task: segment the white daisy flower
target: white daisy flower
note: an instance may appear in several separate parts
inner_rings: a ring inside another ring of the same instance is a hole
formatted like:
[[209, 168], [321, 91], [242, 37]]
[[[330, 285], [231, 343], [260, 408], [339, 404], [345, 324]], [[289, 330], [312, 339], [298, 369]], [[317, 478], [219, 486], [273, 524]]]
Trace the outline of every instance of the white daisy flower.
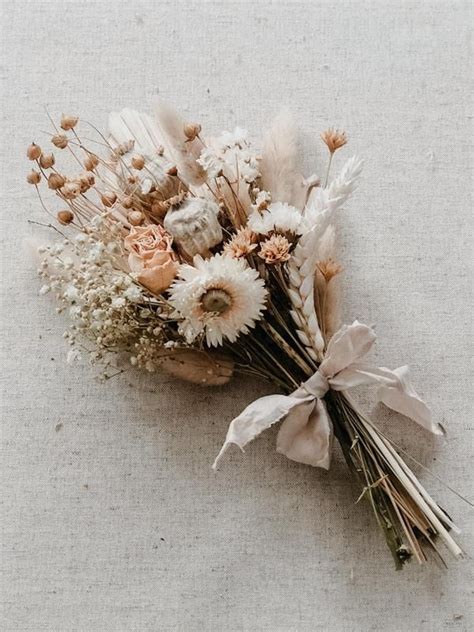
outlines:
[[263, 281], [255, 270], [242, 260], [234, 259], [218, 254], [206, 260], [197, 255], [194, 259], [194, 265], [181, 265], [178, 272], [180, 278], [170, 287], [170, 302], [175, 309], [175, 315], [184, 319], [180, 326], [180, 330], [190, 344], [200, 333], [205, 333], [207, 344], [211, 346], [222, 345], [224, 338], [234, 343], [240, 333], [246, 334], [260, 318], [265, 307], [266, 291]]
[[271, 232], [300, 234], [304, 234], [305, 224], [300, 211], [294, 207], [284, 203], [277, 202], [269, 205], [267, 209], [262, 212], [254, 211], [248, 218], [247, 226], [254, 232], [260, 234], [267, 234]]

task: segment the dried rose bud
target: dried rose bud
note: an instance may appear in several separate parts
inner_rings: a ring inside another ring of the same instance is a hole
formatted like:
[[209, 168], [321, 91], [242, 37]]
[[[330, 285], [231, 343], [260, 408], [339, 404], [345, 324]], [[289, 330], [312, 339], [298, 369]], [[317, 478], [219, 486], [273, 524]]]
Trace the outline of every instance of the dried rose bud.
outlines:
[[33, 143], [27, 148], [27, 157], [31, 160], [38, 160], [42, 153], [41, 149], [37, 144]]
[[63, 130], [70, 130], [74, 128], [79, 120], [78, 117], [70, 116], [71, 115], [68, 116], [63, 114], [61, 120], [60, 125]]
[[70, 224], [74, 219], [74, 214], [69, 210], [62, 210], [57, 213], [57, 218], [59, 223], [65, 225]]
[[121, 205], [124, 207], [122, 208], [128, 209], [132, 208], [133, 204], [133, 200], [132, 196], [128, 196], [124, 198], [123, 198], [121, 202]]
[[112, 207], [115, 203], [117, 200], [117, 195], [113, 192], [105, 192], [105, 193], [101, 195], [101, 200], [105, 207]]
[[68, 139], [66, 135], [62, 134], [57, 134], [52, 136], [51, 141], [55, 146], [61, 149], [63, 149], [67, 147], [68, 143]]
[[95, 169], [99, 163], [99, 160], [97, 156], [93, 154], [88, 154], [83, 164], [87, 171], [91, 171]]
[[38, 171], [32, 170], [27, 176], [27, 182], [30, 184], [37, 185], [41, 180], [41, 175]]
[[134, 226], [137, 226], [142, 224], [145, 218], [143, 213], [137, 210], [136, 210], [129, 213], [128, 218], [129, 222]]
[[66, 179], [61, 175], [57, 173], [51, 173], [48, 178], [48, 187], [53, 190], [55, 190], [59, 189], [66, 183]]
[[42, 168], [47, 169], [52, 167], [55, 163], [55, 159], [53, 154], [42, 154], [40, 157], [39, 161]]
[[132, 167], [138, 170], [142, 170], [145, 165], [145, 160], [143, 156], [138, 154], [133, 156], [131, 161]]
[[202, 128], [200, 124], [196, 123], [188, 123], [184, 125], [184, 133], [187, 139], [190, 141], [194, 140], [200, 133]]
[[74, 199], [80, 195], [81, 191], [81, 186], [79, 182], [75, 181], [69, 181], [71, 182], [66, 182], [60, 190], [61, 194], [63, 195], [65, 199]]
[[168, 169], [167, 174], [171, 176], [177, 176], [178, 172], [177, 167], [175, 166], [173, 166]]

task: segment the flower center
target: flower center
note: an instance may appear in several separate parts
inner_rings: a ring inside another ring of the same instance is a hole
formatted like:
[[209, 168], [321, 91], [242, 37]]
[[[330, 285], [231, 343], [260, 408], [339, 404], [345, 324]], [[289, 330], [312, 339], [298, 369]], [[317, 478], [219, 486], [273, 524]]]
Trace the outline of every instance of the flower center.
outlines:
[[223, 290], [217, 289], [211, 289], [206, 291], [201, 298], [201, 303], [202, 307], [205, 312], [221, 314], [225, 313], [230, 307], [232, 303], [232, 299], [230, 295]]

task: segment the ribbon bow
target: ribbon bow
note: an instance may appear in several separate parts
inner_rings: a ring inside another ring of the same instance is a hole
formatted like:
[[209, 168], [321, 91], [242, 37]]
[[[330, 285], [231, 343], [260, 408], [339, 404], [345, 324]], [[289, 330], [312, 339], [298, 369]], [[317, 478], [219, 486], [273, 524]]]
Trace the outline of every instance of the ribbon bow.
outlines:
[[245, 408], [243, 412], [231, 422], [225, 441], [213, 465], [213, 470], [231, 443], [236, 444], [243, 450], [244, 446], [273, 424], [283, 419], [277, 438], [277, 451], [292, 460], [317, 467], [329, 468], [333, 431], [323, 398], [329, 389], [344, 391], [360, 385], [378, 384], [378, 399], [390, 408], [410, 418], [434, 434], [443, 434], [440, 426], [432, 421], [430, 410], [420, 398], [408, 380], [408, 366], [403, 366], [394, 370], [374, 367], [362, 362], [376, 340], [376, 335], [372, 328], [356, 321], [350, 325], [341, 327], [329, 341], [324, 359], [315, 373], [290, 395], [270, 395], [258, 399]]

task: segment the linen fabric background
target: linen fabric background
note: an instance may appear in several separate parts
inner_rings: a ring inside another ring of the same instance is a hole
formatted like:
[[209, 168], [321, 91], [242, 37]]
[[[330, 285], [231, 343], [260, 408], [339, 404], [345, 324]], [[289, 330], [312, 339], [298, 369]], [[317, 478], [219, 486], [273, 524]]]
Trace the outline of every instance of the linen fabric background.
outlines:
[[[241, 124], [256, 138], [282, 106], [290, 106], [301, 128], [301, 148], [306, 171], [323, 173], [327, 157], [318, 134], [332, 124], [349, 132], [350, 144], [335, 157], [336, 170], [353, 152], [365, 157], [365, 174], [358, 193], [338, 217], [346, 320], [376, 323], [379, 339], [373, 361], [388, 367], [410, 363], [415, 385], [449, 433], [445, 440], [436, 440], [407, 420], [376, 406], [369, 390], [360, 394], [361, 401], [396, 442], [461, 493], [470, 496], [471, 406], [470, 181], [471, 148], [469, 102], [471, 3], [462, 1], [138, 2], [2, 2], [2, 105], [3, 417], [2, 630], [43, 632], [202, 631], [336, 632], [472, 630], [470, 561], [450, 561], [449, 571], [413, 564], [398, 574], [367, 503], [354, 504], [360, 492], [337, 450], [329, 473], [291, 462], [274, 452], [275, 428], [250, 446], [244, 456], [232, 449], [215, 475], [210, 468], [230, 421], [250, 400], [271, 391], [266, 385], [238, 380], [224, 388], [205, 390], [165, 378], [129, 372], [103, 385], [94, 380], [99, 370], [88, 365], [66, 366], [65, 324], [48, 297], [38, 297], [39, 281], [21, 245], [24, 236], [35, 233], [49, 240], [51, 232], [28, 224], [27, 219], [44, 220], [32, 188], [24, 182], [29, 165], [24, 150], [31, 140], [47, 145], [45, 105], [56, 119], [64, 110], [105, 127], [109, 111], [127, 106], [150, 111], [158, 94], [212, 134]], [[472, 554], [469, 507], [420, 468], [415, 468], [425, 484], [462, 527], [461, 544]]]

